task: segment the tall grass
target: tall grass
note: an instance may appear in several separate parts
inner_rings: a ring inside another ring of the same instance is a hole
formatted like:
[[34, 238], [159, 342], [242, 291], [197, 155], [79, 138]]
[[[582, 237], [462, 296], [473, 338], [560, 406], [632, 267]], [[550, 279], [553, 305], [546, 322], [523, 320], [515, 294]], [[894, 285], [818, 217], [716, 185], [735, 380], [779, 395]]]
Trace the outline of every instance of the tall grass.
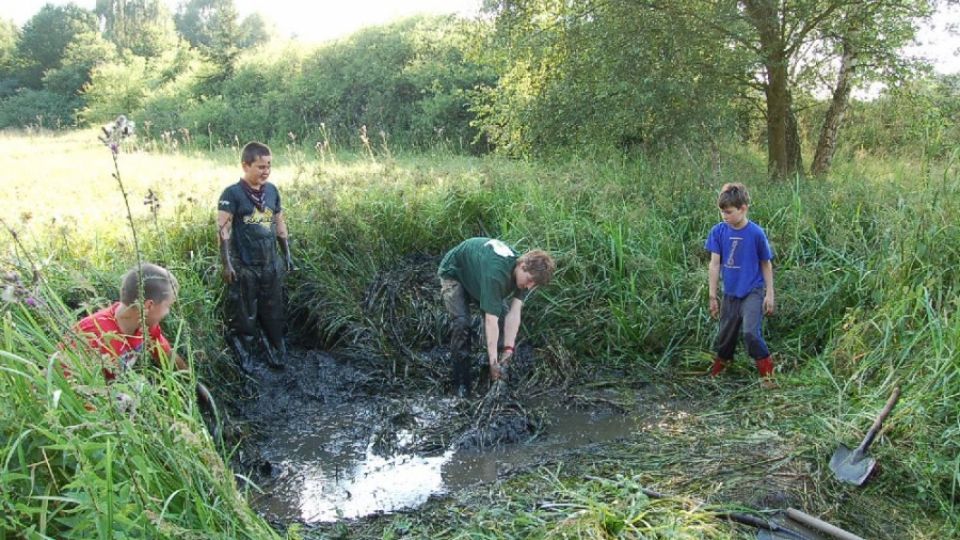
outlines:
[[[561, 351], [572, 367], [609, 366], [650, 374], [666, 382], [707, 366], [715, 324], [707, 314], [705, 234], [718, 219], [714, 203], [717, 189], [725, 181], [746, 181], [754, 200], [749, 216], [766, 229], [774, 249], [779, 312], [767, 321], [767, 339], [775, 353], [794, 415], [776, 420], [772, 429], [798, 430], [812, 460], [824, 460], [840, 440], [851, 445], [851, 433], [861, 433], [895, 384], [903, 386], [903, 398], [872, 451], [886, 466], [877, 486], [891, 506], [904, 505], [917, 512], [916, 527], [930, 536], [957, 526], [960, 461], [958, 449], [958, 291], [960, 183], [956, 166], [917, 170], [877, 159], [837, 163], [832, 178], [774, 183], [765, 180], [762, 156], [732, 148], [722, 177], [691, 160], [688, 153], [625, 162], [571, 160], [553, 163], [399, 155], [297, 157], [295, 167], [284, 168], [284, 153], [277, 153], [274, 177], [282, 193], [298, 269], [289, 279], [291, 309], [301, 338], [324, 347], [372, 348], [394, 362], [408, 360], [381, 322], [363, 309], [364, 294], [379, 274], [408, 263], [412, 256], [436, 257], [469, 235], [496, 235], [524, 250], [535, 246], [550, 250], [558, 260], [557, 279], [525, 306], [522, 336], [547, 351]], [[174, 466], [173, 450], [192, 432], [199, 440], [195, 455], [215, 456], [183, 391], [188, 381], [146, 385], [137, 417], [113, 417], [108, 396], [81, 396], [44, 367], [69, 319], [115, 295], [115, 282], [130, 260], [131, 250], [106, 219], [101, 225], [72, 229], [24, 226], [24, 236], [43, 264], [44, 281], [51, 305], [60, 297], [68, 307], [52, 319], [21, 307], [5, 307], [3, 385], [5, 427], [0, 449], [5, 457], [4, 519], [19, 526], [67, 529], [68, 517], [112, 508], [112, 527], [155, 527], [156, 516], [186, 530], [200, 526], [244, 534], [263, 525], [242, 508], [228, 471], [194, 460]], [[154, 187], [164, 203], [158, 221], [143, 213], [144, 258], [171, 266], [184, 288], [168, 327], [188, 342], [200, 377], [220, 377], [226, 364], [216, 310], [220, 292], [212, 222], [215, 195], [237, 175], [221, 164], [167, 154], [165, 170], [185, 171], [162, 187], [147, 179], [131, 189]], [[765, 400], [726, 396], [718, 407], [735, 406], [745, 415], [764, 414]], [[845, 493], [835, 486], [819, 499], [824, 505]], [[423, 306], [424, 317], [442, 318], [441, 306]], [[577, 515], [610, 513], [584, 504]], [[506, 510], [514, 519], [535, 519], [515, 510]], [[433, 334], [410, 346], [430, 347]], [[95, 413], [83, 410], [84, 400], [94, 400]], [[734, 375], [747, 373], [743, 360], [735, 365]], [[642, 511], [645, 502], [638, 500], [626, 512]], [[552, 510], [536, 519], [561, 520]], [[585, 532], [574, 520], [569, 534]], [[50, 408], [57, 389], [60, 404]], [[102, 468], [109, 452], [111, 470]], [[697, 515], [689, 527], [702, 527]], [[96, 388], [96, 376], [84, 381]]]
[[[51, 290], [41, 286], [37, 308], [21, 304], [7, 305], [3, 311], [0, 360], [0, 416], [0, 428], [2, 529], [23, 538], [211, 537], [205, 531], [215, 531], [215, 536], [237, 538], [269, 538], [276, 534], [246, 506], [233, 474], [218, 453], [195, 408], [192, 375], [130, 372], [113, 385], [104, 386], [99, 368], [102, 360], [86, 350], [62, 346], [61, 337], [70, 339], [64, 324], [72, 316]], [[75, 379], [67, 381], [57, 366], [69, 364]]]

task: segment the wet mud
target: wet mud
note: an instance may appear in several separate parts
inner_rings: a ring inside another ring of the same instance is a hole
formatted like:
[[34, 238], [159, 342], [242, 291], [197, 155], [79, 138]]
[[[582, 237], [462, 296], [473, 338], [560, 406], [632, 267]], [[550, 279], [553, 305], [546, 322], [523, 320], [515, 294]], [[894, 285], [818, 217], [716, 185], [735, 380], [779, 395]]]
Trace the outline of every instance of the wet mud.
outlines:
[[[401, 511], [416, 511], [431, 500], [501, 480], [513, 474], [560, 461], [587, 470], [620, 469], [626, 456], [642, 456], [654, 482], [683, 491], [701, 479], [736, 475], [717, 496], [755, 503], [782, 504], [782, 494], [793, 492], [809, 475], [790, 461], [777, 461], [775, 456], [788, 453], [789, 442], [771, 434], [766, 440], [751, 427], [742, 437], [718, 436], [712, 420], [697, 413], [714, 406], [622, 373], [583, 373], [562, 349], [519, 342], [506, 382], [490, 383], [484, 362], [479, 315], [473, 321], [476, 344], [475, 385], [472, 398], [454, 398], [449, 387], [450, 367], [436, 269], [439, 257], [413, 256], [374, 278], [360, 301], [365, 319], [339, 327], [337, 340], [347, 345], [328, 353], [305, 346], [290, 348], [285, 369], [277, 371], [260, 364], [233, 387], [225, 406], [224, 446], [233, 449], [233, 466], [247, 482], [248, 501], [261, 514], [281, 529], [292, 523], [323, 525]], [[311, 336], [312, 328], [330, 328], [312, 314], [293, 311], [293, 326], [302, 344], [325, 343], [335, 336]], [[690, 456], [711, 456], [695, 463], [703, 474], [691, 474]], [[771, 463], [776, 472], [754, 464]], [[312, 295], [302, 290], [292, 298]], [[730, 470], [731, 460], [743, 463]], [[771, 503], [757, 497], [779, 498]]]
[[[401, 380], [390, 376], [383, 360], [338, 356], [311, 350], [291, 349], [286, 368], [280, 372], [260, 365], [245, 380], [242, 398], [230, 404], [229, 418], [239, 443], [233, 464], [251, 482], [247, 495], [253, 507], [275, 524], [328, 522], [415, 508], [431, 498], [494, 480], [512, 470], [535, 465], [568, 449], [626, 436], [635, 430], [639, 420], [610, 403], [588, 402], [558, 388], [525, 389], [522, 401], [510, 384], [524, 387], [520, 382], [491, 384], [481, 377], [472, 399], [455, 398], [442, 386]], [[532, 350], [527, 347], [518, 353], [516, 378], [523, 374], [522, 365], [531, 363]], [[444, 354], [435, 354], [432, 361], [443, 362]]]

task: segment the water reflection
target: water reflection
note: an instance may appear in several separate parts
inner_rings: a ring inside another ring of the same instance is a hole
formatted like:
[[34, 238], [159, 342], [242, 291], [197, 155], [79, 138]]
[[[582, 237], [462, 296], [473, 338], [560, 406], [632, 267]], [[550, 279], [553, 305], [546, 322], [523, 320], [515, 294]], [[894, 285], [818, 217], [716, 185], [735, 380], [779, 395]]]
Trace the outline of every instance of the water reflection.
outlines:
[[322, 473], [304, 475], [299, 497], [300, 503], [300, 518], [306, 522], [331, 521], [339, 519], [360, 517], [379, 512], [389, 512], [418, 506], [426, 501], [430, 495], [443, 492], [444, 486], [440, 468], [453, 456], [452, 450], [434, 458], [409, 455], [397, 455], [386, 458], [373, 454], [371, 445], [367, 450], [365, 458], [355, 463], [351, 470], [343, 472], [338, 480]]
[[599, 414], [556, 407], [548, 412], [550, 426], [532, 442], [482, 450], [447, 451], [440, 455], [424, 456], [402, 453], [414, 434], [404, 430], [397, 431], [398, 453], [387, 457], [377, 455], [369, 438], [350, 441], [327, 424], [321, 433], [289, 433], [273, 439], [270, 450], [272, 463], [280, 463], [268, 484], [263, 486], [266, 492], [252, 503], [270, 517], [286, 521], [327, 522], [414, 508], [424, 503], [431, 495], [455, 492], [480, 482], [492, 482], [507, 468], [534, 465], [568, 450], [626, 435], [639, 424], [639, 419], [619, 414]]

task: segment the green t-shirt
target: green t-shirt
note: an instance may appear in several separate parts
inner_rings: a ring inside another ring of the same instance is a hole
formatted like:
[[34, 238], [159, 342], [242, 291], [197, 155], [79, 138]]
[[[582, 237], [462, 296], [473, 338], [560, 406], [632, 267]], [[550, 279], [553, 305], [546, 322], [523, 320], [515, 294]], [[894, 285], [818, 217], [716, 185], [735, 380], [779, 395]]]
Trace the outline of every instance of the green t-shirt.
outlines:
[[440, 277], [454, 279], [460, 282], [470, 296], [479, 301], [481, 311], [501, 317], [505, 314], [503, 301], [512, 295], [522, 301], [526, 299], [526, 292], [516, 287], [513, 272], [518, 256], [515, 250], [500, 240], [483, 237], [476, 237], [464, 241], [449, 251], [441, 261], [438, 273]]

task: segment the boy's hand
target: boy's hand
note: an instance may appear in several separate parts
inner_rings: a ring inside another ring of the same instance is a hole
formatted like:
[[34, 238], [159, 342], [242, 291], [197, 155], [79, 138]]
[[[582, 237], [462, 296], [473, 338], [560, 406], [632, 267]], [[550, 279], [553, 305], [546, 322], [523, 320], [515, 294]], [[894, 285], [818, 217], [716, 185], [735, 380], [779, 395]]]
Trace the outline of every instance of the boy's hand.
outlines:
[[501, 380], [503, 373], [500, 365], [498, 362], [490, 363], [490, 377], [492, 381]]
[[236, 272], [230, 263], [224, 265], [222, 269], [222, 277], [226, 283], [231, 284], [236, 280]]
[[288, 237], [284, 236], [279, 236], [278, 241], [282, 252], [284, 256], [285, 265], [287, 271], [293, 271], [296, 269], [293, 262], [291, 250], [289, 245], [289, 241]]
[[765, 296], [763, 304], [764, 311], [767, 316], [772, 315], [775, 311], [776, 307], [774, 295], [769, 294]]
[[709, 303], [709, 309], [711, 317], [716, 319], [719, 315], [719, 307], [720, 309], [718, 298], [711, 296]]
[[232, 265], [229, 249], [229, 239], [225, 239], [221, 238], [219, 245], [220, 258], [222, 267], [222, 277], [227, 284], [232, 284], [236, 279], [236, 273]]
[[498, 364], [505, 366], [509, 364], [514, 354], [514, 348], [507, 345], [499, 355], [498, 360]]

